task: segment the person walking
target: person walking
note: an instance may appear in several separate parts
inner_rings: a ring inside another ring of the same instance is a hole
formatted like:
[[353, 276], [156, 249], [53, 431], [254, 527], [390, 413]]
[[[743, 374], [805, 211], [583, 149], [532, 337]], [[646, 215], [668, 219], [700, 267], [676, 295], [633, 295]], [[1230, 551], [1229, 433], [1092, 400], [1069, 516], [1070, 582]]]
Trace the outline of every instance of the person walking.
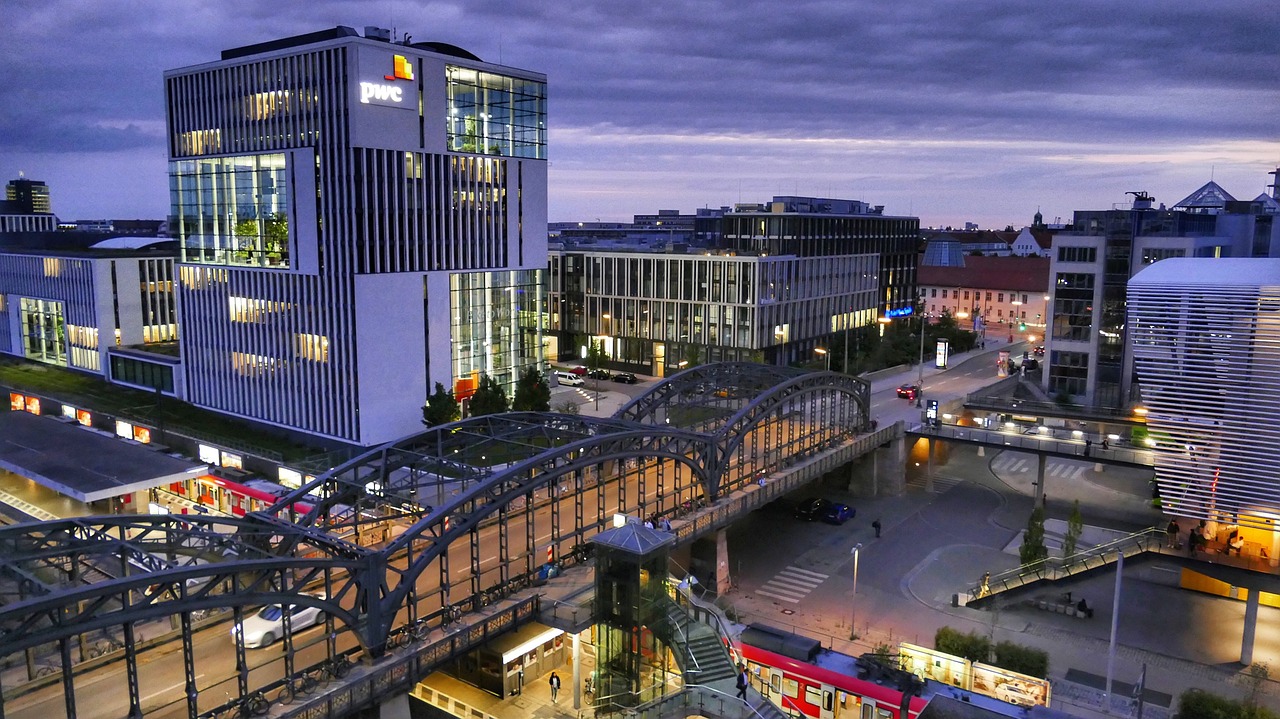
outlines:
[[737, 694], [739, 698], [746, 702], [747, 698], [748, 676], [747, 671], [744, 665], [740, 663], [738, 666], [738, 672], [736, 685], [737, 687]]
[[882, 526], [878, 517], [871, 524], [875, 534], [876, 539], [881, 537]]
[[549, 681], [551, 696], [553, 703], [558, 701], [558, 693], [561, 685], [561, 681], [557, 673], [553, 671], [550, 676]]
[[990, 572], [988, 571], [982, 575], [978, 592], [978, 597], [981, 598], [987, 596], [990, 592]]
[[1176, 549], [1178, 544], [1178, 539], [1180, 532], [1180, 527], [1176, 520], [1171, 520], [1166, 530], [1167, 538], [1167, 546], [1172, 549]]

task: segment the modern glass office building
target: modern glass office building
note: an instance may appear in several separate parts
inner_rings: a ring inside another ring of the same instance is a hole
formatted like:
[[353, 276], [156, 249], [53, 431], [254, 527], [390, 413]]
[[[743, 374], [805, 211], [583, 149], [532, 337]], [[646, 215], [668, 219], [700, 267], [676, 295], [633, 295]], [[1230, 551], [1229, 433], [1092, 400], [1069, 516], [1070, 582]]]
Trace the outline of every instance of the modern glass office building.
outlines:
[[1272, 558], [1280, 554], [1280, 469], [1275, 460], [1280, 451], [1280, 313], [1280, 260], [1270, 258], [1167, 259], [1139, 271], [1128, 283], [1128, 313], [1135, 364], [1156, 461], [1156, 475], [1166, 513], [1255, 529], [1245, 538], [1262, 544]]
[[541, 74], [485, 63], [464, 50], [442, 43], [397, 43], [386, 30], [339, 28], [223, 51], [220, 61], [165, 73], [173, 228], [181, 243], [180, 285], [183, 364], [189, 401], [207, 408], [348, 443], [370, 446], [420, 429], [421, 405], [436, 381], [465, 393], [482, 372], [511, 387], [521, 369], [540, 363], [540, 273], [546, 257], [546, 82]]

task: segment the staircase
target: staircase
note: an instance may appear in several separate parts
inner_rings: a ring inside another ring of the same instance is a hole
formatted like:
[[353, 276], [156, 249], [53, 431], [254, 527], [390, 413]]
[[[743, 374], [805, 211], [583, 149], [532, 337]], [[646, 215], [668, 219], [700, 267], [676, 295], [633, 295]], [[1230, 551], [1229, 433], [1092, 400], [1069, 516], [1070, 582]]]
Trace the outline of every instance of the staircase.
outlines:
[[736, 669], [722, 639], [714, 629], [700, 622], [691, 621], [685, 610], [673, 601], [663, 601], [664, 621], [660, 624], [658, 634], [671, 648], [682, 671], [686, 683], [709, 685], [721, 690], [736, 691]]

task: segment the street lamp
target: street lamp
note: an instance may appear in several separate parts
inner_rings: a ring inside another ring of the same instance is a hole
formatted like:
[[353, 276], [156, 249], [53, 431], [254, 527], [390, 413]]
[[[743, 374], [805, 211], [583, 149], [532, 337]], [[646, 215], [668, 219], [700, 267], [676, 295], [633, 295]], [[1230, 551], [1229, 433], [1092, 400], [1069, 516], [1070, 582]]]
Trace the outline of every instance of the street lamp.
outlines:
[[814, 351], [818, 354], [824, 356], [826, 360], [826, 370], [830, 372], [830, 355], [827, 349], [821, 347], [817, 347]]
[[856, 599], [859, 557], [860, 550], [863, 545], [857, 542], [851, 551], [854, 559], [853, 582], [853, 598], [851, 601], [851, 623], [850, 640], [857, 639], [856, 628]]

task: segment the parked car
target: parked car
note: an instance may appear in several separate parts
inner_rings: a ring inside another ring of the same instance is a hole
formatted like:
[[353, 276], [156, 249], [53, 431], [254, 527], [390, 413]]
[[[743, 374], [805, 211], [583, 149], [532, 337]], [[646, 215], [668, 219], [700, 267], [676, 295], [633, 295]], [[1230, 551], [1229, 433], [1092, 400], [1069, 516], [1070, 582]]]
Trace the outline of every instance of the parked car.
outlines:
[[908, 383], [899, 386], [896, 391], [898, 397], [910, 400], [914, 400], [919, 392], [919, 388], [917, 385]]
[[587, 368], [583, 366], [576, 366], [574, 367], [570, 367], [568, 371], [573, 374], [580, 376], [583, 376], [587, 374]]
[[559, 384], [566, 386], [581, 386], [586, 383], [581, 376], [572, 372], [558, 371], [554, 373]]
[[794, 514], [795, 518], [806, 521], [815, 521], [823, 516], [827, 508], [831, 503], [827, 500], [819, 498], [810, 498], [802, 501], [795, 509]]
[[[262, 648], [269, 646], [277, 639], [284, 636], [284, 605], [274, 604], [263, 607], [244, 618], [241, 623], [232, 627], [231, 632], [233, 637], [241, 635], [245, 647]], [[296, 632], [324, 622], [324, 614], [318, 607], [289, 604], [291, 631]], [[310, 595], [322, 600], [325, 595]]]
[[588, 371], [586, 376], [592, 379], [603, 380], [609, 380], [612, 376], [608, 370], [600, 369], [594, 369]]
[[822, 516], [822, 520], [829, 524], [840, 525], [847, 521], [855, 516], [856, 510], [847, 504], [839, 503], [830, 503], [825, 509]]
[[616, 382], [628, 384], [635, 384], [638, 382], [638, 378], [632, 373], [623, 372], [613, 375], [612, 380]]

